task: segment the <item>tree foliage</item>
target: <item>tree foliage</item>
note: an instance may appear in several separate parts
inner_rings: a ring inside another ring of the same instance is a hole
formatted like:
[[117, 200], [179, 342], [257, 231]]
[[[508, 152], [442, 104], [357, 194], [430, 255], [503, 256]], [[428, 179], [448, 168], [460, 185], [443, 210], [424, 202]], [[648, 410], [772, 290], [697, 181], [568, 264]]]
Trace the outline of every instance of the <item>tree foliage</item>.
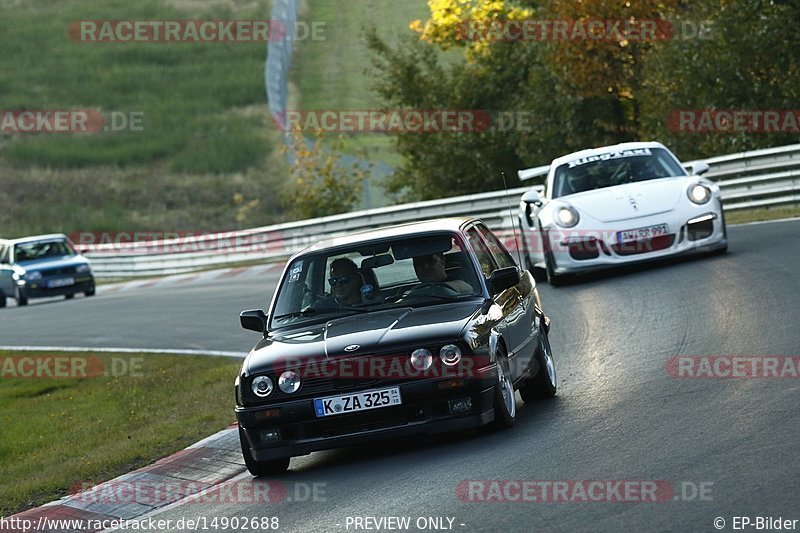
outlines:
[[308, 139], [296, 132], [287, 151], [293, 159], [290, 169], [288, 185], [281, 191], [281, 200], [284, 207], [291, 217], [298, 219], [307, 219], [337, 214], [351, 211], [361, 198], [364, 180], [367, 179], [369, 170], [355, 161], [348, 162], [341, 154], [343, 143], [341, 138], [333, 142], [327, 141], [323, 144], [322, 134], [318, 132], [313, 139]]
[[[366, 37], [373, 54], [374, 88], [388, 108], [490, 110], [494, 125], [489, 131], [450, 133], [409, 133], [397, 135], [396, 146], [405, 161], [388, 180], [387, 189], [401, 200], [417, 200], [490, 190], [502, 187], [501, 171], [510, 177], [513, 186], [517, 169], [544, 164], [555, 157], [573, 150], [632, 140], [662, 140], [684, 158], [705, 157], [733, 151], [798, 142], [796, 134], [733, 133], [671, 131], [669, 116], [680, 109], [797, 109], [800, 100], [799, 69], [800, 35], [795, 29], [800, 18], [800, 7], [794, 2], [759, 0], [646, 0], [639, 1], [593, 0], [562, 2], [555, 0], [429, 0], [430, 19], [410, 22], [412, 34], [393, 47], [373, 32]], [[582, 21], [658, 22], [656, 39], [625, 39], [614, 33], [603, 39], [499, 39], [492, 32], [472, 34], [465, 39], [465, 24], [517, 21], [524, 19]]]

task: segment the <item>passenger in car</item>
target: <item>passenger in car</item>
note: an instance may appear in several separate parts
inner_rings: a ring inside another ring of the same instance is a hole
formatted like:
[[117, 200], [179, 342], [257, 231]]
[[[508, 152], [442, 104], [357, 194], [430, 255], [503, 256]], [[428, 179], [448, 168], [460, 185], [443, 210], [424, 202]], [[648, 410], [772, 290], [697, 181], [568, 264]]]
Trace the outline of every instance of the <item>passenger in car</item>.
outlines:
[[464, 281], [459, 279], [448, 280], [445, 268], [445, 263], [444, 254], [440, 253], [414, 257], [413, 262], [416, 275], [422, 283], [441, 284], [454, 290], [461, 293], [470, 293], [474, 291], [473, 287]]

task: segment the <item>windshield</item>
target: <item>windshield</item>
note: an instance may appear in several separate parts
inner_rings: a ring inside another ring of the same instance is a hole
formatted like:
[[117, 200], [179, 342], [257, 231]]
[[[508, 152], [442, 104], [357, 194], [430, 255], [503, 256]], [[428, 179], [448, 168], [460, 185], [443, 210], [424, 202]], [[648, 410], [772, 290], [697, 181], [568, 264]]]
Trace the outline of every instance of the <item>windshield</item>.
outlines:
[[613, 152], [575, 159], [559, 166], [556, 171], [553, 183], [553, 198], [628, 183], [677, 176], [683, 176], [687, 173], [667, 150], [660, 148], [641, 148]]
[[431, 305], [477, 295], [482, 291], [477, 272], [457, 234], [447, 233], [356, 244], [349, 248], [336, 248], [324, 253], [310, 254], [296, 258], [289, 266], [279, 286], [277, 300], [271, 318], [271, 329], [307, 321], [322, 320], [394, 307]]
[[22, 262], [76, 255], [75, 251], [70, 244], [70, 243], [62, 239], [63, 240], [56, 240], [38, 241], [16, 244], [14, 248], [15, 262], [20, 263]]

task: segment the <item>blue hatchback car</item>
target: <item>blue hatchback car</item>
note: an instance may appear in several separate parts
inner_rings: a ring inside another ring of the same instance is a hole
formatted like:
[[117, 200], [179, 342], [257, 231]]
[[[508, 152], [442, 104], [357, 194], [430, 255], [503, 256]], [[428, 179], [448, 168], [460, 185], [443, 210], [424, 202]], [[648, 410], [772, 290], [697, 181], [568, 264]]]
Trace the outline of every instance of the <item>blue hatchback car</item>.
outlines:
[[19, 306], [27, 305], [29, 299], [64, 295], [68, 300], [78, 293], [82, 293], [86, 296], [93, 296], [95, 292], [95, 281], [89, 260], [77, 253], [69, 238], [62, 234], [52, 234], [8, 240], [0, 240], [0, 307], [5, 307], [7, 298], [13, 297]]

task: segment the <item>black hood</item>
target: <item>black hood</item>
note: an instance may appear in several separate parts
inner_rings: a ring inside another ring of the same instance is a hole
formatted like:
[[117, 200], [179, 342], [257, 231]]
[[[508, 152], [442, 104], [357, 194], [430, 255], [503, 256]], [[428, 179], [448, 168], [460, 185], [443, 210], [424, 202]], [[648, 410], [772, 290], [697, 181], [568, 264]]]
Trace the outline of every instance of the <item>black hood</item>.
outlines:
[[[483, 301], [472, 299], [468, 301], [452, 302], [424, 307], [404, 307], [347, 316], [271, 333], [257, 344], [248, 360], [247, 370], [249, 374], [257, 373], [291, 361], [382, 353], [395, 347], [460, 339], [469, 320], [480, 311]], [[345, 347], [359, 345], [358, 349], [345, 352]]]

